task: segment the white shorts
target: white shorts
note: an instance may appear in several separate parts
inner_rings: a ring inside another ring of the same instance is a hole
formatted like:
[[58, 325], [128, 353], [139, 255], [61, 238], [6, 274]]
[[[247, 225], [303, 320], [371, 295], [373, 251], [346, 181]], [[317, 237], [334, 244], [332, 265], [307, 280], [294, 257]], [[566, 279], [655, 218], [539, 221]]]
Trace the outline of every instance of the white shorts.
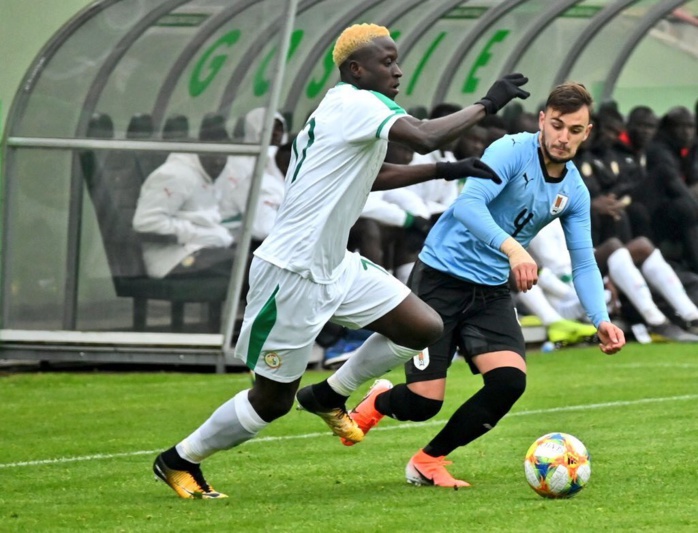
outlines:
[[380, 318], [399, 305], [410, 293], [409, 288], [383, 269], [356, 253], [347, 252], [344, 259], [347, 268], [335, 283], [319, 284], [290, 271], [282, 269], [256, 257], [252, 261], [250, 272], [250, 285], [242, 328], [235, 349], [235, 357], [243, 360], [255, 373], [278, 382], [290, 383], [302, 376], [309, 362], [314, 342], [324, 325], [330, 321], [351, 329], [359, 329]]

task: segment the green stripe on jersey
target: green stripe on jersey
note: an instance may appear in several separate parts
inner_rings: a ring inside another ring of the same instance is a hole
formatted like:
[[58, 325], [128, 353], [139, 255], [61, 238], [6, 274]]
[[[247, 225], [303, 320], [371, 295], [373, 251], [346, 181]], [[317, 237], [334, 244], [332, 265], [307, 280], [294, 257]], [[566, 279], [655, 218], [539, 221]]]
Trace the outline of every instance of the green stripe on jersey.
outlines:
[[380, 138], [380, 135], [383, 128], [387, 122], [397, 115], [401, 115], [404, 114], [404, 110], [402, 113], [394, 113], [389, 116], [383, 121], [381, 123], [378, 128], [376, 132], [376, 138]]
[[297, 177], [301, 167], [304, 162], [307, 155], [307, 151], [312, 145], [314, 143], [315, 137], [314, 131], [316, 123], [315, 118], [312, 118], [309, 123], [308, 142], [302, 152], [302, 156], [297, 165], [294, 173], [290, 182], [293, 183]]
[[391, 110], [395, 112], [395, 114], [406, 114], [406, 111], [398, 104], [393, 100], [383, 94], [372, 90], [368, 92], [370, 92], [380, 100]]
[[381, 93], [374, 91], [368, 91], [375, 96], [391, 110], [394, 112], [384, 120], [379, 126], [376, 132], [376, 138], [380, 138], [381, 131], [387, 122], [397, 115], [407, 114], [406, 112], [401, 106], [391, 99]]
[[276, 321], [277, 315], [277, 310], [275, 298], [279, 290], [278, 284], [274, 291], [255, 318], [251, 329], [248, 347], [246, 365], [253, 371], [261, 354], [261, 350], [273, 327]]
[[361, 257], [361, 263], [364, 270], [368, 270], [369, 267], [372, 267], [388, 275], [389, 275], [389, 272], [382, 267], [365, 258]]
[[292, 146], [293, 154], [297, 161], [298, 158], [297, 143], [297, 135], [292, 144]]

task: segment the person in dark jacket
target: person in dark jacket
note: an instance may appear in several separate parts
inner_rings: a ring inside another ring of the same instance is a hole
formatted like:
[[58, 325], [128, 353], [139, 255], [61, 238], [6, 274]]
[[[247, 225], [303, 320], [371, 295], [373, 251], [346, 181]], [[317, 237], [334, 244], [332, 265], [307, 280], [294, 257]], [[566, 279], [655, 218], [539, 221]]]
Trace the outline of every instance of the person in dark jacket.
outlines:
[[690, 169], [689, 150], [694, 140], [696, 128], [692, 114], [687, 108], [680, 106], [671, 109], [661, 118], [656, 136], [647, 148], [647, 163], [648, 183], [639, 199], [645, 204], [655, 224], [655, 231], [657, 242], [668, 241], [680, 249], [677, 259], [694, 272], [698, 272], [698, 200], [691, 194], [687, 181]]

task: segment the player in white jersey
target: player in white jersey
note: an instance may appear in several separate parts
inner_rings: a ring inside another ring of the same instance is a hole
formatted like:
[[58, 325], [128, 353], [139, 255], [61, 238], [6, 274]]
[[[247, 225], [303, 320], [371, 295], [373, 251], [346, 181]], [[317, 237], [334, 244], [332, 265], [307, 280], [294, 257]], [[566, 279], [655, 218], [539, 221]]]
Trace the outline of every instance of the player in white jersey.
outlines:
[[328, 92], [297, 137], [286, 179], [286, 193], [273, 230], [255, 253], [251, 268], [248, 301], [236, 352], [257, 375], [252, 389], [243, 391], [218, 408], [195, 432], [157, 457], [153, 466], [155, 475], [184, 498], [224, 498], [205, 481], [198, 463], [218, 451], [231, 448], [256, 436], [266, 425], [290, 411], [303, 373], [307, 365], [315, 337], [328, 320], [353, 328], [367, 328], [375, 332], [344, 367], [343, 378], [309, 390], [298, 400], [304, 408], [320, 416], [337, 435], [357, 443], [363, 438], [363, 432], [348, 415], [344, 404], [350, 393], [360, 384], [412, 358], [442, 333], [443, 324], [437, 313], [384, 270], [346, 248], [349, 229], [358, 218], [370, 190], [395, 188], [436, 178], [455, 179], [466, 176], [500, 180], [491, 169], [475, 158], [457, 162], [408, 166], [383, 164], [388, 140], [403, 143], [424, 154], [456, 138], [488, 112], [495, 112], [513, 98], [529, 96], [519, 87], [528, 81], [523, 75], [509, 75], [496, 82], [481, 101], [445, 118], [428, 121], [415, 120], [394, 102], [402, 74], [397, 62], [397, 50], [387, 28], [367, 23], [346, 28], [335, 45], [333, 57], [342, 81]]

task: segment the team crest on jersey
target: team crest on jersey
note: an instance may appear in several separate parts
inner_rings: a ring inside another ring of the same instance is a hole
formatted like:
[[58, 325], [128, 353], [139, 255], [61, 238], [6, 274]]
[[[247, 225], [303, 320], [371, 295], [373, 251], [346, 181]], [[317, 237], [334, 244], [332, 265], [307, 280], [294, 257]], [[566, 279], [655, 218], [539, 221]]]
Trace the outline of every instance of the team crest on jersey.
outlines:
[[275, 352], [269, 352], [264, 355], [264, 360], [267, 366], [273, 369], [278, 369], [281, 365], [281, 359], [279, 355]]
[[555, 199], [551, 207], [550, 212], [552, 215], [556, 215], [560, 213], [565, 207], [569, 199], [566, 195], [558, 194]]
[[419, 370], [423, 370], [427, 368], [430, 362], [428, 348], [426, 348], [413, 358], [414, 366]]

